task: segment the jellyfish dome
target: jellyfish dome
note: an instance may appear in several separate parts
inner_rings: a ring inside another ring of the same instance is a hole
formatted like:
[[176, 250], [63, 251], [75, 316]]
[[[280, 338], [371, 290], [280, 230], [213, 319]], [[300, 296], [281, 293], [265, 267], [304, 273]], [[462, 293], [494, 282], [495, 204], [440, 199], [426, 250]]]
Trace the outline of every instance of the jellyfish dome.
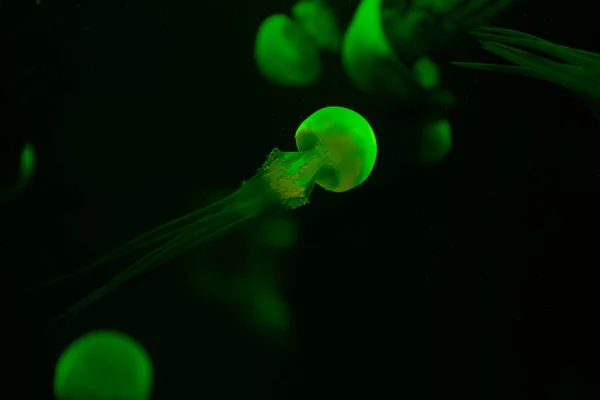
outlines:
[[296, 131], [295, 138], [298, 150], [302, 152], [317, 147], [321, 147], [326, 155], [326, 165], [321, 167], [316, 177], [316, 183], [327, 190], [335, 192], [343, 192], [351, 189], [361, 184], [370, 174], [374, 166], [377, 152], [377, 145], [374, 133], [366, 119], [356, 112], [344, 107], [331, 106], [320, 109], [305, 119]]
[[146, 400], [150, 398], [153, 379], [153, 370], [150, 358], [143, 347], [130, 337], [122, 333], [114, 331], [93, 331], [80, 337], [70, 344], [60, 356], [55, 368], [54, 385], [54, 392], [57, 400], [113, 400], [117, 399], [138, 400]]

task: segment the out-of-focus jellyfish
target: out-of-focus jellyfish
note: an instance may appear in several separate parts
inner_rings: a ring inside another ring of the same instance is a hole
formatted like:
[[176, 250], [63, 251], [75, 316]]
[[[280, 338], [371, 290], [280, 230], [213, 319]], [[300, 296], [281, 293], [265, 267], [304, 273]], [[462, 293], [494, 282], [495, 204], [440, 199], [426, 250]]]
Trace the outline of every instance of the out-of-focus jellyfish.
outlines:
[[448, 120], [444, 119], [439, 119], [441, 120], [428, 121], [423, 129], [422, 137], [418, 159], [420, 162], [433, 164], [442, 161], [450, 151], [452, 143], [452, 137], [450, 124]]
[[31, 181], [35, 172], [35, 168], [36, 162], [34, 146], [30, 143], [26, 143], [20, 154], [18, 170], [18, 175], [15, 181], [11, 183], [9, 187], [0, 189], [0, 201], [8, 201], [22, 194]]
[[254, 56], [257, 68], [264, 77], [279, 85], [297, 87], [307, 86], [315, 83], [321, 75], [322, 64], [319, 52], [323, 50], [336, 51], [339, 46], [341, 34], [335, 15], [323, 1], [317, 0], [301, 0], [292, 7], [292, 13], [293, 19], [284, 14], [277, 14], [267, 17], [260, 25], [255, 39]]
[[138, 400], [150, 399], [153, 383], [153, 369], [151, 359], [143, 347], [130, 337], [122, 333], [114, 331], [94, 331], [81, 336], [69, 345], [59, 358], [56, 365], [54, 379], [54, 393], [57, 400], [113, 400], [117, 399]]
[[434, 165], [443, 161], [449, 153], [451, 149], [453, 140], [450, 123], [447, 119], [431, 115], [411, 121], [401, 122], [397, 125], [398, 133], [395, 137], [397, 150], [396, 155], [398, 159], [411, 164], [422, 165]]
[[[455, 65], [477, 69], [517, 74], [544, 80], [560, 85], [574, 92], [589, 101], [593, 111], [599, 119], [598, 110], [600, 106], [600, 54], [590, 52], [556, 44], [529, 34], [509, 29], [499, 28], [482, 28], [471, 33], [480, 40], [483, 48], [517, 65], [503, 65], [463, 62], [454, 62]], [[549, 59], [545, 56], [531, 53], [513, 46], [531, 49], [541, 53], [545, 53], [557, 59], [555, 60]]]
[[291, 210], [307, 204], [315, 184], [331, 192], [343, 192], [353, 189], [365, 181], [374, 167], [377, 151], [377, 145], [374, 133], [368, 122], [359, 113], [343, 107], [325, 107], [312, 114], [302, 122], [294, 135], [298, 152], [283, 152], [277, 149], [272, 150], [266, 161], [256, 174], [235, 192], [214, 203], [173, 221], [168, 222], [114, 250], [85, 268], [71, 275], [38, 285], [39, 287], [66, 280], [81, 275], [122, 257], [131, 256], [146, 248], [146, 254], [129, 266], [104, 285], [95, 290], [56, 319], [72, 316], [134, 277], [166, 262], [184, 252], [234, 228], [273, 207], [280, 206]]

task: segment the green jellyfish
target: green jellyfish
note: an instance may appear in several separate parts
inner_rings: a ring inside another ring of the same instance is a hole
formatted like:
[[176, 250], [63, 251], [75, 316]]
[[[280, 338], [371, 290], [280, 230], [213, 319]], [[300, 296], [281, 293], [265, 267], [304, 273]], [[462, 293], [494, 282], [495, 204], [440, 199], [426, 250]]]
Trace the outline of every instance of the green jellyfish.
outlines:
[[336, 51], [339, 46], [341, 35], [335, 15], [322, 0], [301, 0], [292, 7], [292, 13], [293, 19], [283, 14], [277, 14], [267, 17], [260, 25], [255, 39], [254, 54], [255, 61], [258, 69], [263, 76], [275, 83], [286, 86], [297, 87], [307, 86], [315, 83], [321, 74], [322, 68], [320, 54], [320, 50]]
[[[368, 93], [389, 95], [406, 100], [415, 96], [420, 89], [431, 90], [439, 85], [440, 75], [432, 57], [443, 49], [448, 42], [458, 34], [480, 25], [490, 17], [506, 7], [513, 0], [420, 0], [409, 2], [405, 0], [362, 0], [357, 9], [344, 37], [342, 45], [342, 61], [349, 78], [357, 88]], [[440, 91], [435, 96], [448, 96]]]
[[345, 192], [361, 184], [370, 174], [375, 162], [377, 150], [375, 135], [368, 122], [359, 114], [347, 108], [334, 106], [320, 109], [305, 119], [294, 134], [298, 152], [283, 152], [277, 149], [272, 150], [265, 162], [255, 175], [247, 181], [234, 193], [214, 203], [180, 218], [162, 225], [116, 249], [85, 268], [68, 276], [38, 285], [38, 287], [73, 278], [123, 256], [130, 256], [137, 251], [146, 249], [146, 253], [107, 283], [89, 294], [55, 320], [74, 315], [133, 277], [164, 263], [185, 251], [229, 230], [258, 215], [270, 207], [279, 206], [292, 210], [308, 203], [315, 183], [328, 191]]
[[[537, 78], [558, 84], [574, 92], [591, 102], [593, 112], [598, 116], [597, 112], [594, 108], [600, 106], [600, 55], [595, 53], [563, 46], [525, 33], [509, 29], [499, 28], [482, 28], [471, 33], [481, 40], [482, 47], [487, 50], [518, 65], [514, 66], [464, 62], [453, 62], [454, 65], [471, 68], [501, 72], [505, 72]], [[518, 48], [513, 46], [530, 49], [556, 57], [556, 61]]]
[[54, 394], [57, 400], [113, 400], [117, 399], [138, 400], [150, 399], [153, 383], [153, 369], [151, 359], [143, 347], [129, 336], [116, 331], [94, 331], [81, 336], [69, 345], [59, 358], [55, 367], [54, 384]]
[[35, 151], [33, 145], [30, 143], [26, 143], [20, 154], [18, 176], [15, 182], [10, 187], [0, 190], [0, 201], [8, 201], [20, 195], [32, 180], [35, 170]]

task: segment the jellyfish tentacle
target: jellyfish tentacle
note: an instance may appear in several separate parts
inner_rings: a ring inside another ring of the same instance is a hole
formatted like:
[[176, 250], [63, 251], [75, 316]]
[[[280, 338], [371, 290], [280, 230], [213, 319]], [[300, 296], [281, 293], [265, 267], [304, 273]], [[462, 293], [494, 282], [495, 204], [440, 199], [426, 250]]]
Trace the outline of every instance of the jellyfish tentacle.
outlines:
[[503, 28], [486, 27], [479, 30], [471, 32], [472, 35], [484, 41], [489, 41], [514, 45], [533, 49], [561, 59], [567, 62], [578, 65], [584, 68], [591, 70], [597, 69], [600, 61], [600, 55], [598, 54], [553, 43], [529, 34], [509, 29]]
[[43, 282], [37, 284], [26, 289], [26, 291], [34, 291], [61, 282], [70, 282], [110, 262], [133, 253], [184, 233], [196, 226], [198, 222], [208, 223], [210, 219], [219, 215], [219, 213], [231, 207], [235, 202], [232, 194], [223, 199], [202, 209], [193, 212], [159, 226], [131, 240], [106, 254], [85, 267], [71, 273]]
[[[138, 275], [157, 267], [192, 248], [229, 230], [235, 226], [251, 218], [250, 216], [241, 216], [228, 224], [213, 231], [214, 225], [204, 226], [202, 230], [190, 235], [189, 232], [183, 232], [150, 252], [118, 274], [104, 285], [96, 289], [81, 299], [75, 304], [51, 321], [52, 326], [70, 316], [69, 321], [81, 311], [121, 285]], [[199, 221], [188, 228], [190, 231], [198, 227], [196, 225], [203, 221]]]

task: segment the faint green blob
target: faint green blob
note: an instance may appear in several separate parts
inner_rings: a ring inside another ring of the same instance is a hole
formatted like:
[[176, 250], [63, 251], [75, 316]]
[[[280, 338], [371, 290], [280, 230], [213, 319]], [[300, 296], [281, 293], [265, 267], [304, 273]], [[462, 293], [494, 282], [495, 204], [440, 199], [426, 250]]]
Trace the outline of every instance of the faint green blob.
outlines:
[[423, 140], [421, 150], [421, 161], [428, 163], [437, 163], [443, 160], [450, 151], [452, 143], [452, 137], [450, 124], [448, 120], [443, 119], [431, 122], [426, 125], [423, 131]]
[[60, 357], [56, 365], [54, 380], [54, 394], [58, 400], [113, 400], [117, 399], [142, 400], [150, 398], [153, 382], [153, 369], [151, 359], [143, 347], [127, 335], [114, 331], [93, 331], [80, 337], [70, 344]]
[[35, 153], [33, 145], [27, 143], [24, 148], [22, 152], [20, 161], [21, 165], [21, 181], [26, 182], [24, 181], [29, 181], [32, 177], [34, 173], [35, 169]]
[[267, 327], [277, 332], [284, 332], [289, 329], [291, 320], [291, 313], [288, 305], [282, 297], [276, 291], [265, 288], [260, 291], [256, 291], [251, 300], [251, 304], [253, 304], [255, 312], [253, 317], [260, 321], [260, 325]]
[[296, 242], [298, 235], [298, 228], [294, 222], [284, 218], [272, 218], [265, 221], [259, 234], [259, 239], [262, 244], [269, 246], [281, 248], [289, 248]]
[[35, 149], [31, 143], [26, 143], [20, 155], [19, 176], [16, 182], [10, 187], [0, 192], [0, 201], [6, 201], [14, 198], [23, 193], [24, 189], [28, 186], [34, 176], [36, 164]]
[[440, 76], [439, 67], [432, 60], [427, 57], [422, 57], [416, 61], [413, 67], [413, 71], [416, 82], [423, 88], [427, 90], [433, 89], [439, 85], [440, 81]]

